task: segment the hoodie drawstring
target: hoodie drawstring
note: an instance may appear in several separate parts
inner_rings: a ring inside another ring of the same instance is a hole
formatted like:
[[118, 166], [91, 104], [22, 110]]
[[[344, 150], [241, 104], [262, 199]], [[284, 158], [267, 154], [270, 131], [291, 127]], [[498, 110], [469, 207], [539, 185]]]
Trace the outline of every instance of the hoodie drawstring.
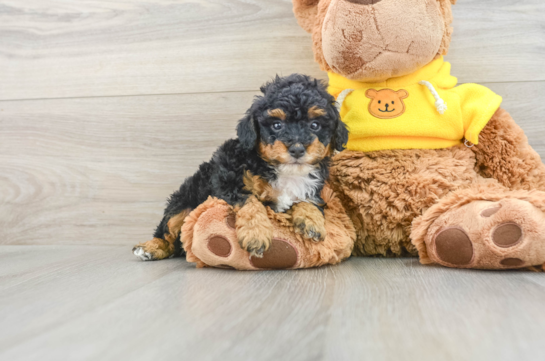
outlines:
[[444, 100], [440, 97], [433, 85], [430, 82], [423, 80], [418, 83], [421, 85], [423, 85], [427, 87], [435, 99], [436, 100], [435, 105], [438, 112], [439, 112], [442, 116], [447, 109], [448, 109], [447, 105]]
[[338, 112], [340, 113], [341, 111], [342, 106], [345, 99], [350, 93], [354, 91], [354, 89], [346, 89], [342, 91], [337, 98], [336, 104]]

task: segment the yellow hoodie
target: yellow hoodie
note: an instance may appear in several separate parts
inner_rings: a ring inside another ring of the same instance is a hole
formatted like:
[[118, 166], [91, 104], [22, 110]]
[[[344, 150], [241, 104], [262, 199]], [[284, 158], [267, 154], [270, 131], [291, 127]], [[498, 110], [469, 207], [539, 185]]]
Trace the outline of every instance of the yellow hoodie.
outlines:
[[341, 118], [348, 127], [350, 132], [347, 149], [367, 152], [388, 149], [434, 149], [447, 148], [461, 143], [464, 139], [477, 145], [479, 134], [500, 106], [503, 99], [484, 86], [473, 84], [466, 84], [456, 87], [458, 79], [450, 75], [451, 65], [442, 58], [436, 60], [414, 73], [409, 75], [390, 79], [380, 83], [364, 83], [347, 79], [337, 74], [329, 73], [329, 92], [342, 103]]

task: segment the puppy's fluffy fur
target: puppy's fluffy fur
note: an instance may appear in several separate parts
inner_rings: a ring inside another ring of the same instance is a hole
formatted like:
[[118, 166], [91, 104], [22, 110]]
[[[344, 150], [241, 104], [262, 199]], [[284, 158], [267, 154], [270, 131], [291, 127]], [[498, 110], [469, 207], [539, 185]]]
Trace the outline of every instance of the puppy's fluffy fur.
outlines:
[[[301, 216], [309, 206], [297, 206], [303, 202], [312, 204], [323, 213], [323, 203], [320, 194], [328, 175], [328, 165], [332, 152], [343, 150], [348, 138], [348, 132], [337, 111], [334, 98], [326, 92], [326, 85], [305, 75], [294, 74], [283, 78], [278, 77], [261, 88], [263, 95], [256, 97], [251, 107], [237, 126], [237, 138], [226, 141], [214, 154], [211, 160], [202, 164], [194, 175], [186, 179], [179, 189], [171, 195], [162, 220], [155, 231], [153, 240], [136, 246], [132, 251], [143, 259], [161, 259], [181, 254], [180, 231], [184, 219], [190, 212], [210, 196], [220, 198], [248, 215], [237, 217], [236, 227], [240, 245], [254, 256], [260, 257], [269, 246], [272, 235], [272, 226], [266, 215], [265, 205], [278, 212], [296, 212], [299, 217], [295, 228], [307, 238], [318, 241], [325, 237], [323, 219], [317, 224], [306, 224]], [[252, 222], [242, 221], [251, 218]]]

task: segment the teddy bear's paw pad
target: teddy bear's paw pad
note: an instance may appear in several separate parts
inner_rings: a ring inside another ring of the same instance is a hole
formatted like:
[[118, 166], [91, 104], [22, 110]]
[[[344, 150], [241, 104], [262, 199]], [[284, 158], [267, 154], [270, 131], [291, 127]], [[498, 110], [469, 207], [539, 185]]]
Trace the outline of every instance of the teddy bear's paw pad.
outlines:
[[152, 261], [153, 259], [153, 257], [151, 253], [147, 252], [142, 248], [144, 247], [134, 247], [133, 250], [133, 254], [139, 258], [143, 261]]
[[236, 229], [236, 216], [233, 212], [226, 217], [226, 223], [228, 226], [230, 228], [234, 230]]
[[491, 217], [492, 216], [498, 212], [501, 208], [501, 207], [500, 203], [489, 208], [484, 209], [481, 213], [481, 216], [487, 218]]
[[513, 267], [518, 268], [524, 266], [525, 262], [522, 260], [518, 258], [506, 258], [501, 261], [500, 262], [501, 265], [507, 267]]
[[273, 238], [270, 246], [268, 250], [264, 252], [262, 257], [250, 257], [250, 261], [253, 266], [260, 269], [288, 269], [293, 267], [297, 264], [298, 257], [296, 249], [289, 243], [279, 239]]
[[208, 241], [207, 246], [210, 251], [217, 256], [222, 257], [227, 257], [231, 254], [232, 248], [231, 243], [225, 238], [221, 236], [212, 236]]
[[438, 233], [435, 239], [436, 255], [443, 261], [452, 265], [461, 266], [470, 264], [474, 254], [473, 245], [469, 237], [466, 232], [459, 228], [447, 228]]
[[522, 230], [520, 226], [514, 223], [507, 223], [499, 226], [493, 231], [492, 236], [493, 241], [498, 247], [505, 248], [513, 247], [521, 242], [523, 238], [523, 234]]

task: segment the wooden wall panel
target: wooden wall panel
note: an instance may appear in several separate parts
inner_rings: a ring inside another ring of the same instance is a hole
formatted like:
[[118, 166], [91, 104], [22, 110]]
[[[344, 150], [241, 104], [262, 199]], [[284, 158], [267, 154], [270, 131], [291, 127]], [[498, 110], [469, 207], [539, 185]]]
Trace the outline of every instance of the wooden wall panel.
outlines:
[[[285, 75], [296, 72], [325, 77], [313, 60], [310, 36], [300, 29], [292, 13], [290, 0], [199, 0], [187, 1], [165, 0], [99, 0], [75, 2], [71, 0], [0, 0], [0, 99], [31, 99], [71, 97], [246, 91], [256, 90], [263, 81], [277, 73]], [[545, 70], [542, 65], [545, 54], [545, 31], [541, 19], [545, 9], [545, 3], [538, 0], [509, 1], [505, 0], [459, 0], [455, 8], [455, 32], [450, 58], [455, 65], [455, 72], [463, 82], [500, 82], [545, 80]]]

